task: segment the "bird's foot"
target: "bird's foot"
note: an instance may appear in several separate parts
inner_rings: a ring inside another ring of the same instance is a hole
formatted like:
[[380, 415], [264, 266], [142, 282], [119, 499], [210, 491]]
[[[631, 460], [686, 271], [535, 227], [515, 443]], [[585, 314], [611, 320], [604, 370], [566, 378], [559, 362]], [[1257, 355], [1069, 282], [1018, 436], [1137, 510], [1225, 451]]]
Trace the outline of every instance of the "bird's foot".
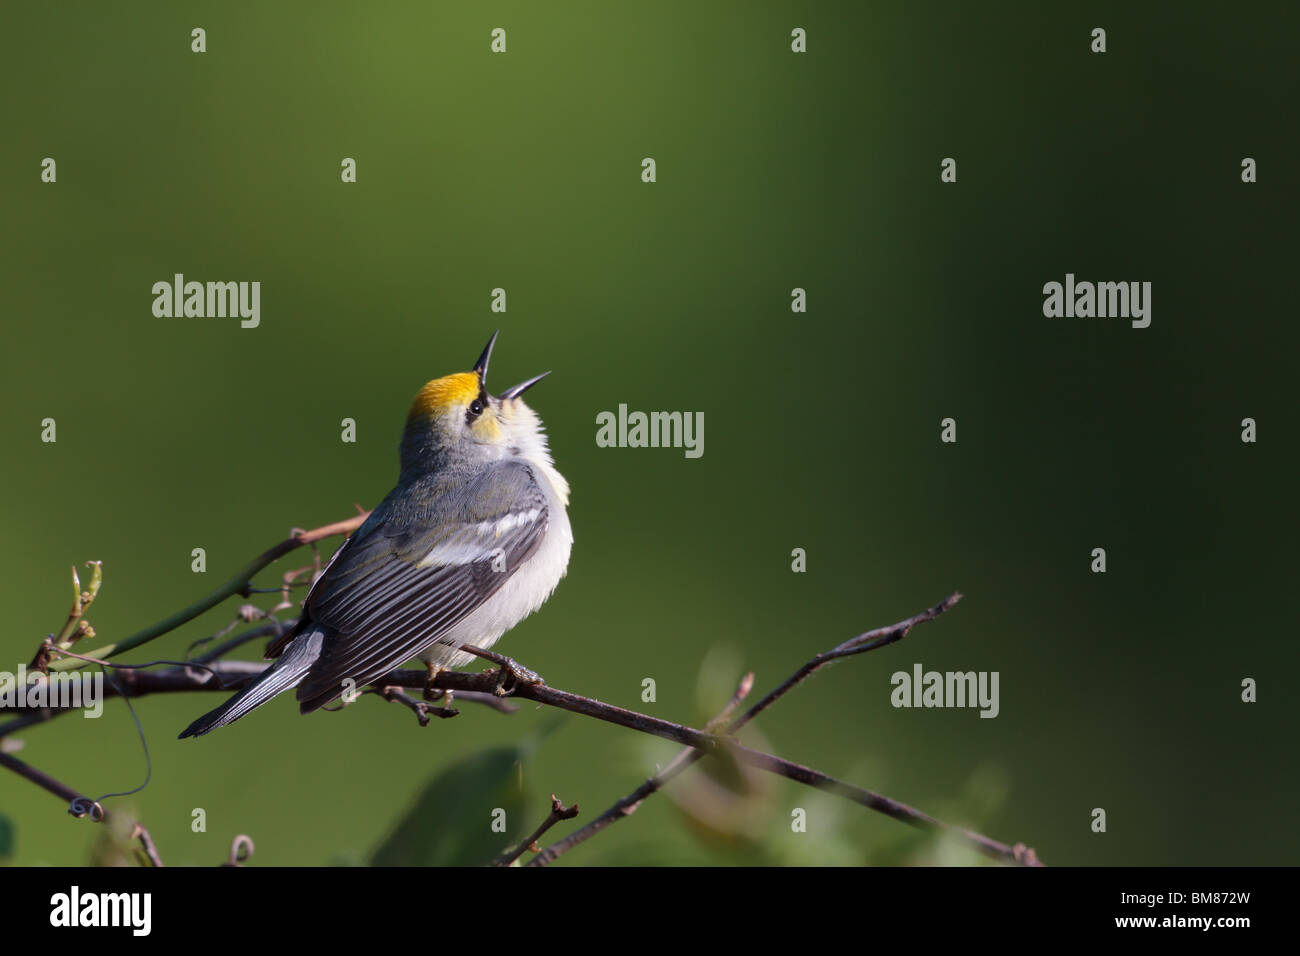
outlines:
[[513, 693], [517, 687], [524, 684], [533, 685], [546, 684], [541, 675], [521, 665], [511, 658], [468, 644], [462, 644], [461, 650], [499, 665], [494, 693], [498, 696], [508, 696]]
[[434, 688], [434, 682], [444, 668], [440, 665], [426, 662], [427, 677], [422, 696], [424, 701], [429, 702], [439, 700], [443, 701], [442, 709], [453, 713], [441, 714], [438, 716], [450, 716], [454, 715], [453, 701], [453, 692], [449, 689]]
[[495, 696], [510, 696], [520, 684], [536, 685], [545, 683], [541, 675], [521, 665], [509, 657], [501, 657], [494, 691]]
[[400, 687], [390, 686], [373, 688], [366, 691], [379, 694], [383, 699], [391, 703], [401, 703], [414, 713], [421, 727], [428, 726], [431, 716], [445, 719], [459, 715], [459, 711], [448, 704], [441, 706], [433, 706], [425, 700], [416, 700], [404, 693]]

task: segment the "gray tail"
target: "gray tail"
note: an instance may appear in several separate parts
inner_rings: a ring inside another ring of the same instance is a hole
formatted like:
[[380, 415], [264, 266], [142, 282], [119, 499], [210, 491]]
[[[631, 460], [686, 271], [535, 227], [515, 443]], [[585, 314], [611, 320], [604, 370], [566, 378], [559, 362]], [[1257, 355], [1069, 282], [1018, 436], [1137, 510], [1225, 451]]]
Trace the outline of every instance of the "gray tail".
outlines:
[[296, 638], [287, 646], [279, 659], [250, 685], [221, 706], [197, 719], [179, 735], [179, 739], [206, 734], [213, 730], [236, 721], [282, 692], [296, 686], [319, 657], [325, 632], [316, 627]]

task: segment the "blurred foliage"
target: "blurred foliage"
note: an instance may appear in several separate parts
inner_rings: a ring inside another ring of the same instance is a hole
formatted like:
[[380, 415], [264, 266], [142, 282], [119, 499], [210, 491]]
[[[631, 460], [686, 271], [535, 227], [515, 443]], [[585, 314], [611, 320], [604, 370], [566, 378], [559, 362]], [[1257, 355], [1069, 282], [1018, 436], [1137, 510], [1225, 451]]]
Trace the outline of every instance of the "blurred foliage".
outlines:
[[[465, 757], [433, 776], [412, 805], [399, 820], [394, 830], [375, 851], [369, 863], [375, 866], [459, 866], [484, 864], [527, 833], [529, 804], [522, 783], [520, 750], [513, 748], [495, 748]], [[500, 813], [505, 832], [493, 832], [491, 824]]]
[[566, 716], [555, 712], [515, 746], [494, 748], [470, 754], [432, 775], [412, 806], [401, 815], [389, 836], [374, 850], [369, 863], [375, 866], [473, 866], [485, 864], [532, 832], [548, 812], [524, 784], [526, 766], [546, 738], [564, 724]]
[[116, 811], [102, 823], [93, 825], [93, 835], [87, 865], [101, 867], [123, 867], [149, 865], [140, 843], [132, 838], [134, 825], [130, 807]]
[[8, 816], [0, 813], [0, 864], [9, 863], [15, 851], [17, 829], [14, 821]]
[[[895, 822], [884, 825], [874, 839], [861, 839], [850, 824], [868, 811], [842, 799], [755, 770], [724, 754], [695, 763], [651, 800], [667, 800], [676, 808], [678, 827], [671, 837], [657, 843], [630, 842], [624, 850], [604, 852], [590, 843], [600, 864], [681, 865], [688, 864], [783, 866], [925, 865], [988, 865], [992, 862], [960, 840], [941, 833], [916, 830]], [[978, 831], [999, 811], [1007, 795], [1007, 780], [994, 770], [976, 770], [955, 797], [936, 797], [923, 807], [942, 821]], [[716, 645], [705, 654], [697, 679], [697, 725], [703, 725], [726, 704], [742, 676], [733, 649]], [[657, 769], [667, 765], [678, 749], [658, 739], [643, 743], [647, 758]], [[762, 714], [756, 721], [781, 721], [780, 711], [795, 696], [810, 689], [806, 682]], [[771, 750], [771, 743], [750, 723], [740, 734], [752, 749]], [[851, 780], [869, 780], [879, 769], [861, 767], [847, 777]], [[737, 715], [759, 698], [752, 693], [735, 710]]]

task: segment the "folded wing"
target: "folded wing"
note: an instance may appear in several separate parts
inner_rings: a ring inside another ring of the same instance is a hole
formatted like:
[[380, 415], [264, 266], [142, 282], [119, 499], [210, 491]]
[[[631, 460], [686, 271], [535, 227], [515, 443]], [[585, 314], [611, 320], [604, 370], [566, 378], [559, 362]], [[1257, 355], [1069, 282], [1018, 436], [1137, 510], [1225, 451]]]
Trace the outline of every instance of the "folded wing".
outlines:
[[303, 713], [334, 700], [351, 685], [358, 689], [425, 650], [492, 596], [534, 552], [546, 532], [548, 516], [545, 497], [528, 465], [515, 461], [494, 466], [477, 481], [436, 494], [431, 511], [404, 513], [402, 501], [390, 502], [383, 531], [356, 535], [346, 543], [308, 594], [304, 615], [330, 632], [320, 656], [296, 691]]

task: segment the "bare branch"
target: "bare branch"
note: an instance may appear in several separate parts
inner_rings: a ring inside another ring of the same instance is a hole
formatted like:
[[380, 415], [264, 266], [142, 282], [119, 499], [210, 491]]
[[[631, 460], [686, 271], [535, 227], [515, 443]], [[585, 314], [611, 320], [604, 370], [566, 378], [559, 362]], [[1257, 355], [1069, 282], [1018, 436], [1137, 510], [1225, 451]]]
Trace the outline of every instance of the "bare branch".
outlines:
[[[688, 745], [705, 754], [724, 747], [736, 758], [760, 769], [845, 798], [919, 828], [950, 833], [985, 854], [1008, 862], [1023, 863], [1023, 855], [1010, 846], [973, 832], [945, 824], [907, 805], [871, 791], [836, 779], [813, 769], [745, 746], [727, 738], [624, 709], [597, 700], [547, 686], [524, 683], [514, 688], [514, 696], [592, 717]], [[473, 674], [445, 671], [438, 675], [433, 686], [457, 690], [483, 690], [485, 679], [496, 682], [496, 674]], [[413, 670], [392, 672], [380, 682], [410, 687], [423, 687], [427, 681], [425, 673]], [[757, 704], [728, 727], [728, 734], [751, 719], [762, 709]], [[901, 630], [900, 636], [913, 626], [906, 621], [886, 631]], [[699, 757], [693, 755], [682, 758], [687, 766]], [[931, 620], [924, 613], [917, 619]], [[935, 607], [952, 606], [946, 602]]]
[[[952, 827], [906, 805], [867, 790], [847, 784], [808, 768], [792, 764], [773, 772], [849, 799], [922, 829], [938, 829], [954, 833], [987, 855], [1009, 862], [1040, 866], [1033, 851], [1022, 844], [1008, 846], [970, 831]], [[933, 620], [961, 600], [962, 594], [955, 592], [936, 605], [896, 624], [863, 633], [810, 660], [725, 729], [724, 733], [733, 734], [814, 672], [832, 661], [873, 650], [902, 639], [918, 624]], [[634, 813], [643, 801], [704, 756], [701, 750], [689, 748], [679, 753], [669, 765], [582, 828], [547, 848], [529, 862], [529, 866], [545, 866], [614, 822]], [[721, 723], [722, 715], [709, 726]]]
[[[47, 774], [7, 753], [0, 751], [0, 764], [67, 802], [69, 814], [75, 817], [89, 816], [93, 822], [107, 822], [111, 814], [100, 805]], [[149, 832], [139, 821], [132, 821], [131, 839], [139, 841], [146, 857], [154, 867], [165, 866]]]
[[[681, 757], [683, 770], [700, 756], [725, 747], [735, 758], [768, 772], [848, 799], [914, 826], [951, 832], [988, 855], [1018, 863], [1021, 858], [1012, 847], [974, 833], [949, 826], [905, 804], [790, 761], [744, 746], [736, 741], [544, 685], [521, 683], [512, 689], [515, 696], [598, 719], [688, 745], [696, 752]], [[263, 666], [241, 662], [228, 662], [210, 665], [210, 672], [178, 667], [159, 672], [124, 670], [126, 691], [132, 698], [158, 692], [209, 689], [229, 689], [235, 681], [226, 679], [242, 672], [245, 680], [262, 671]], [[499, 685], [499, 674], [441, 671], [431, 684], [426, 670], [395, 670], [376, 681], [374, 687], [435, 688], [491, 694]], [[729, 733], [759, 712], [758, 704], [727, 728]]]
[[[411, 708], [423, 726], [431, 715], [453, 716], [450, 707], [432, 708], [402, 692], [402, 688], [438, 689], [509, 712], [516, 707], [499, 699], [508, 695], [595, 718], [686, 745], [669, 766], [575, 834], [541, 852], [529, 865], [544, 865], [614, 821], [634, 812], [640, 802], [705, 755], [724, 749], [734, 758], [759, 769], [840, 796], [917, 827], [950, 832], [986, 854], [1006, 861], [1037, 864], [1033, 851], [1022, 844], [1008, 846], [971, 831], [951, 827], [907, 805], [785, 759], [744, 746], [731, 735], [801, 682], [829, 662], [885, 646], [902, 638], [917, 624], [934, 619], [961, 599], [956, 593], [933, 607], [893, 626], [869, 631], [815, 657], [737, 719], [731, 716], [752, 687], [752, 675], [747, 675], [725, 710], [702, 731], [546, 685], [539, 676], [510, 659], [467, 645], [463, 649], [500, 664], [500, 670], [477, 674], [444, 670], [432, 677], [423, 670], [395, 670], [376, 681], [365, 691]], [[114, 668], [119, 677], [106, 696], [138, 697], [153, 693], [235, 689], [264, 671], [266, 664], [218, 660], [223, 654], [256, 637], [281, 632], [286, 623], [272, 619], [221, 644], [193, 662], [160, 661], [141, 665], [110, 664], [106, 660], [150, 641], [195, 618], [230, 596], [253, 593], [251, 576], [294, 549], [311, 544], [316, 563], [282, 575], [281, 605], [269, 613], [250, 606], [241, 618], [267, 617], [289, 605], [288, 592], [303, 572], [320, 569], [315, 541], [356, 530], [368, 515], [365, 511], [354, 518], [293, 535], [255, 558], [215, 592], [158, 623], [120, 641], [95, 648], [91, 656], [69, 651], [71, 641], [94, 633], [80, 616], [98, 591], [101, 568], [94, 562], [96, 579], [90, 592], [77, 594], [64, 632], [43, 642], [37, 659], [51, 671], [67, 671], [91, 662]], [[103, 808], [6, 753], [0, 753], [0, 763], [69, 801], [72, 813], [103, 819]], [[42, 707], [0, 726], [0, 738], [68, 711]], [[506, 862], [513, 862], [549, 828], [577, 813], [554, 800], [552, 815]], [[140, 840], [152, 862], [161, 865], [147, 831], [137, 824], [132, 836]], [[154, 664], [176, 665], [161, 671], [144, 670]], [[234, 625], [213, 635], [222, 638]]]
[[134, 822], [131, 839], [138, 839], [149, 862], [156, 868], [161, 868], [165, 866], [148, 830], [138, 822]]
[[[675, 777], [688, 765], [687, 757], [701, 753], [693, 748], [686, 748], [680, 752], [668, 766], [578, 830], [548, 847], [526, 865], [531, 866], [545, 866], [564, 853], [595, 835], [609, 825], [634, 813], [646, 797], [656, 792], [667, 782]], [[726, 721], [752, 689], [754, 677], [752, 671], [742, 679], [727, 705], [707, 726], [710, 731]]]
[[52, 777], [7, 753], [0, 752], [0, 764], [64, 800], [70, 807], [69, 812], [76, 816], [84, 815], [85, 811], [77, 814], [70, 808], [93, 805], [91, 801], [83, 795]]
[[729, 728], [727, 732], [733, 732], [747, 723], [798, 684], [825, 665], [841, 658], [863, 653], [883, 647], [902, 639], [918, 624], [932, 621], [958, 603], [963, 598], [959, 592], [955, 592], [936, 605], [916, 615], [892, 625], [863, 633], [826, 652], [819, 654], [803, 665], [785, 681], [756, 704]]
[[[251, 661], [224, 661], [200, 665], [197, 660], [191, 663], [177, 662], [167, 669], [153, 671], [142, 669], [150, 665], [114, 665], [116, 686], [110, 683], [103, 688], [103, 699], [108, 700], [126, 695], [133, 698], [154, 694], [205, 691], [229, 692], [238, 689], [262, 673], [269, 664]], [[18, 711], [23, 715], [0, 725], [0, 739], [68, 713], [79, 712], [79, 708], [48, 707], [6, 708]], [[494, 693], [495, 678], [492, 674], [478, 675], [482, 690], [467, 689], [456, 694], [457, 700], [486, 706], [501, 713], [511, 714], [519, 710], [518, 705]], [[396, 671], [404, 676], [402, 685], [390, 685], [397, 692], [400, 688], [425, 687], [425, 671]], [[376, 694], [387, 677], [373, 685]], [[411, 680], [415, 674], [421, 677], [418, 685]]]
[[755, 676], [753, 672], [749, 672], [742, 678], [732, 696], [725, 707], [705, 727], [706, 732], [714, 733], [720, 728], [726, 727], [728, 721], [735, 710], [751, 691], [754, 683]]
[[414, 712], [421, 727], [427, 726], [430, 721], [430, 714], [444, 719], [457, 716], [459, 711], [447, 705], [433, 706], [430, 702], [422, 700], [416, 700], [403, 692], [398, 688], [390, 686], [369, 687], [362, 693], [371, 693], [379, 695], [386, 701], [400, 703]]
[[576, 804], [568, 808], [552, 793], [550, 814], [536, 830], [515, 848], [504, 852], [489, 864], [493, 866], [510, 866], [527, 850], [538, 851], [537, 841], [552, 827], [561, 821], [577, 817], [580, 807]]
[[[118, 642], [95, 648], [93, 656], [104, 659], [111, 658], [142, 645], [177, 628], [202, 614], [231, 596], [247, 593], [254, 575], [275, 561], [294, 550], [331, 536], [351, 534], [364, 522], [368, 512], [349, 519], [292, 535], [264, 552], [241, 569], [218, 589], [197, 602], [157, 623]], [[63, 660], [50, 665], [53, 670], [70, 670], [82, 665], [74, 661]]]
[[270, 618], [267, 622], [259, 626], [240, 633], [192, 660], [201, 664], [220, 659], [228, 653], [244, 644], [262, 637], [279, 636], [283, 631], [291, 629], [297, 622], [296, 618], [282, 620]]

